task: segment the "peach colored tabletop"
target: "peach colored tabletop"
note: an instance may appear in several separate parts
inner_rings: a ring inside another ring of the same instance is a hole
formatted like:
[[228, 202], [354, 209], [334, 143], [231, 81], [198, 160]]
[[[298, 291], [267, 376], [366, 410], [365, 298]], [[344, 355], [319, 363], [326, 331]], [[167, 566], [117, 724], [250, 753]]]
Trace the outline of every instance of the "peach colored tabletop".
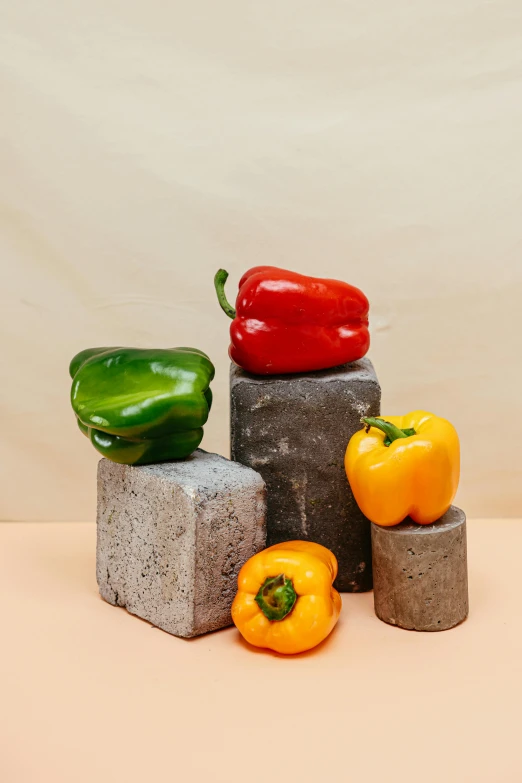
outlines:
[[91, 524], [0, 524], [1, 677], [0, 776], [2, 783], [125, 783], [157, 781], [215, 781], [219, 783], [343, 782], [372, 783], [521, 783], [520, 737], [522, 693], [522, 625], [520, 575], [522, 521], [484, 520], [468, 524], [471, 617], [454, 630], [434, 634], [409, 632], [382, 624], [373, 614], [372, 594], [345, 595], [340, 623], [331, 638], [318, 649], [301, 657], [285, 658], [249, 650], [233, 628], [188, 641], [173, 637], [99, 599], [95, 578], [95, 526]]

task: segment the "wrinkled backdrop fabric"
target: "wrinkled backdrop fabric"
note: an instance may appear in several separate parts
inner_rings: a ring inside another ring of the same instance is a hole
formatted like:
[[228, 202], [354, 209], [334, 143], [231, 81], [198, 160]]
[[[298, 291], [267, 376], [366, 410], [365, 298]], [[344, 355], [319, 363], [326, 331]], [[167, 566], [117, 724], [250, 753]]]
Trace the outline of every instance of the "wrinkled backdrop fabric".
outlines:
[[195, 346], [207, 351], [216, 365], [215, 402], [202, 447], [228, 455], [228, 321], [216, 303], [211, 279], [219, 266], [230, 270], [229, 298], [247, 267], [267, 263], [348, 281], [361, 287], [371, 300], [372, 358], [381, 382], [385, 415], [422, 407], [453, 420], [462, 440], [462, 480], [457, 500], [470, 516], [522, 515], [522, 369], [522, 228], [522, 5], [518, 0], [389, 2], [202, 0], [164, 2], [0, 0], [1, 175], [0, 179], [1, 349], [0, 519], [86, 521], [94, 518], [96, 453], [77, 429], [69, 404], [68, 362], [74, 353], [90, 345]]

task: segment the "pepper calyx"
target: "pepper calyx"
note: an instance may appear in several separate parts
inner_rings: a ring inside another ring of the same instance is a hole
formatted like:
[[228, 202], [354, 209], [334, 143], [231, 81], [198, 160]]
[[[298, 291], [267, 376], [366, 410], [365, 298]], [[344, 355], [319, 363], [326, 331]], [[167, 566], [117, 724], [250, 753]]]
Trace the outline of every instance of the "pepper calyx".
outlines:
[[232, 319], [236, 318], [236, 311], [228, 301], [225, 292], [225, 284], [229, 275], [227, 271], [223, 269], [219, 269], [214, 278], [214, 284], [219, 304], [226, 315]]
[[366, 418], [362, 418], [361, 421], [365, 426], [366, 432], [369, 432], [370, 428], [373, 427], [383, 432], [386, 436], [383, 442], [385, 446], [389, 446], [396, 440], [410, 437], [417, 434], [413, 428], [400, 429], [395, 425], [379, 417], [370, 417]]
[[291, 579], [286, 578], [284, 572], [274, 577], [268, 577], [261, 586], [255, 598], [256, 603], [267, 619], [271, 621], [282, 621], [292, 610], [297, 600], [297, 596]]

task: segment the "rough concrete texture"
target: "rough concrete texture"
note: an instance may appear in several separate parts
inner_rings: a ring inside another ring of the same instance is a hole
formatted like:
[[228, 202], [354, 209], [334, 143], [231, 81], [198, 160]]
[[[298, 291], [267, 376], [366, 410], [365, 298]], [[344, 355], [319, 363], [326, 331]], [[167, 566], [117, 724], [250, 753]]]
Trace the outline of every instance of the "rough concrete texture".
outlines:
[[214, 454], [198, 450], [188, 459], [136, 467], [116, 464], [105, 459], [100, 460], [98, 472], [97, 555], [97, 579], [102, 597], [111, 604], [125, 607], [130, 612], [175, 635], [190, 637], [231, 625], [230, 609], [237, 587], [238, 572], [243, 563], [265, 546], [266, 533], [265, 516], [265, 485], [259, 473]]
[[372, 586], [370, 524], [360, 511], [352, 495], [344, 469], [344, 456], [349, 439], [361, 426], [361, 416], [377, 416], [380, 411], [380, 387], [371, 362], [366, 359], [325, 371], [284, 376], [252, 376], [234, 365], [231, 369], [231, 458], [260, 472], [267, 484], [267, 541], [269, 545], [292, 539], [301, 539], [315, 541], [331, 549], [339, 560], [339, 574], [336, 585], [339, 590], [349, 592], [369, 590]]
[[466, 520], [464, 512], [453, 506], [441, 519], [431, 525], [421, 526], [407, 520], [396, 527], [381, 527], [371, 524], [372, 538], [375, 610], [378, 617], [385, 622], [407, 629], [421, 631], [439, 631], [448, 629], [463, 621], [468, 615], [468, 598]]

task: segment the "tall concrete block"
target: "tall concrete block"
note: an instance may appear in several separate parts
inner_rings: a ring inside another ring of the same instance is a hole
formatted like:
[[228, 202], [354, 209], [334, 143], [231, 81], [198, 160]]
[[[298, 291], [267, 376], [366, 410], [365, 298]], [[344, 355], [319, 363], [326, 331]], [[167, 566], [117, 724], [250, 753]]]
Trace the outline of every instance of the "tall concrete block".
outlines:
[[230, 609], [237, 587], [238, 572], [243, 563], [266, 546], [265, 485], [260, 475], [253, 470], [216, 455], [197, 450], [188, 459], [136, 467], [121, 465], [102, 459], [98, 469], [97, 551], [97, 580], [102, 597], [111, 604], [125, 607], [128, 611], [177, 636], [190, 637], [231, 625]]
[[339, 560], [339, 573], [336, 585], [339, 590], [349, 592], [370, 590], [372, 586], [370, 524], [358, 508], [348, 483], [344, 468], [344, 455], [349, 439], [361, 426], [360, 417], [380, 415], [380, 388], [372, 363], [365, 359], [325, 371], [284, 376], [253, 376], [233, 364], [230, 379], [231, 401], [231, 458], [260, 472], [267, 485], [267, 545], [294, 539], [312, 540], [331, 549]]

